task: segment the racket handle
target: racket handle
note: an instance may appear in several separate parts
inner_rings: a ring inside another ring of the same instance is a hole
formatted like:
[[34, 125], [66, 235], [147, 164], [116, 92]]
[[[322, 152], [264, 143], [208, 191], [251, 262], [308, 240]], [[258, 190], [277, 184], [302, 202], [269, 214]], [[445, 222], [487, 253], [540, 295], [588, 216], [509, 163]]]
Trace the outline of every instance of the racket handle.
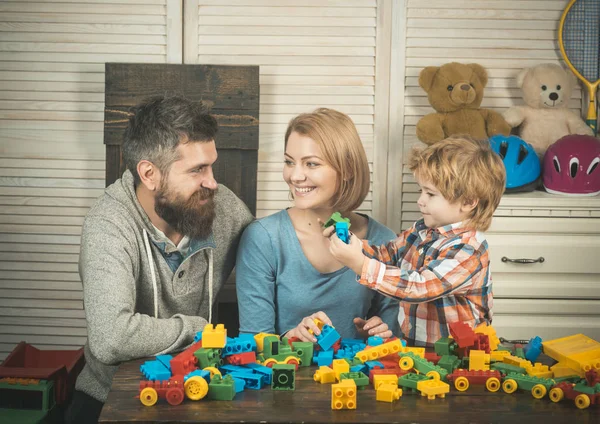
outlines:
[[593, 131], [594, 136], [598, 135], [597, 134], [597, 122], [596, 105], [595, 96], [591, 96], [588, 108], [586, 120], [586, 123]]

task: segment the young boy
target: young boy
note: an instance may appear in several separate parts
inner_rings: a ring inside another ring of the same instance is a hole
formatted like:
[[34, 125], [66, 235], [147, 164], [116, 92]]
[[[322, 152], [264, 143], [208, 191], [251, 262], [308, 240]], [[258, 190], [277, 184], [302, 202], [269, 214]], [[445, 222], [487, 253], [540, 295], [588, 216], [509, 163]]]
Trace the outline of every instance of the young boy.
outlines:
[[432, 346], [438, 339], [449, 335], [448, 323], [459, 321], [467, 323], [474, 327], [483, 322], [490, 323], [492, 319], [492, 282], [490, 277], [488, 244], [482, 232], [489, 228], [493, 214], [500, 201], [505, 185], [505, 171], [501, 158], [493, 152], [488, 141], [480, 141], [467, 136], [447, 138], [424, 149], [413, 151], [409, 164], [421, 191], [417, 204], [423, 217], [392, 241], [380, 247], [371, 246], [352, 235], [349, 245], [342, 242], [329, 227], [323, 234], [331, 238], [330, 249], [335, 259], [359, 274], [358, 282], [385, 295], [402, 301], [399, 314], [402, 336], [410, 346]]

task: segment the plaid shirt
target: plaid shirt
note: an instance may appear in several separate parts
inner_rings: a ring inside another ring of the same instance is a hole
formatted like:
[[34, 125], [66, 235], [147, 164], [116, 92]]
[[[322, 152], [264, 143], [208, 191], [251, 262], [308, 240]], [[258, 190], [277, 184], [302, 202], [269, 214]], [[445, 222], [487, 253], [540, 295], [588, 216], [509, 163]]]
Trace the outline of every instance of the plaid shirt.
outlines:
[[399, 320], [403, 336], [409, 345], [432, 346], [439, 339], [449, 335], [448, 323], [458, 321], [466, 322], [474, 328], [482, 322], [491, 323], [493, 300], [489, 263], [488, 245], [483, 233], [465, 228], [459, 223], [433, 229], [428, 228], [421, 219], [391, 242], [380, 247], [370, 245], [363, 240], [363, 251], [369, 257], [364, 261], [359, 283], [376, 290], [385, 295], [402, 301], [400, 305]]

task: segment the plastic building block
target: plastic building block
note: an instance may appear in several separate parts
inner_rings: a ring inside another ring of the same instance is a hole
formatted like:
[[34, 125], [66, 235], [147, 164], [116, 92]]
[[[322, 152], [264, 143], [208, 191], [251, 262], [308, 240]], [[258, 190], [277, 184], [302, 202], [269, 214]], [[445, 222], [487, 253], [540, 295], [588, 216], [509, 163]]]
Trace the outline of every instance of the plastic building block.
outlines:
[[528, 361], [534, 362], [538, 358], [542, 351], [542, 340], [540, 336], [536, 336], [530, 340], [524, 347], [525, 359], [530, 360]]
[[536, 363], [532, 366], [525, 366], [525, 369], [528, 375], [543, 378], [553, 378], [554, 374], [549, 368], [549, 366]]
[[403, 347], [399, 339], [389, 342], [385, 343], [379, 346], [372, 347], [356, 353], [356, 357], [360, 359], [363, 363], [370, 360], [375, 360], [393, 354], [403, 351]]
[[205, 371], [209, 372], [211, 380], [215, 375], [222, 376], [222, 374], [218, 368], [214, 367], [206, 367], [202, 370]]
[[273, 366], [273, 373], [271, 386], [272, 390], [295, 390], [295, 366], [290, 364], [277, 364]]
[[279, 340], [279, 336], [275, 334], [263, 333], [259, 333], [255, 335], [254, 334], [254, 338], [257, 346], [257, 352], [259, 353], [263, 352], [264, 348], [264, 339], [267, 337], [275, 337]]
[[328, 325], [324, 325], [321, 330], [321, 332], [317, 337], [316, 335], [317, 342], [321, 348], [325, 351], [331, 349], [336, 342], [341, 339], [341, 337], [334, 327]]
[[341, 342], [341, 348], [346, 348], [350, 347], [355, 348], [356, 346], [357, 351], [363, 350], [366, 346], [366, 345], [363, 340], [357, 339], [342, 339]]
[[452, 339], [448, 337], [443, 337], [435, 342], [434, 347], [435, 353], [441, 356], [448, 355], [454, 355], [457, 346], [456, 342]]
[[163, 381], [171, 379], [171, 372], [162, 362], [155, 360], [151, 361], [147, 361], [140, 366], [140, 370], [146, 378], [146, 379], [151, 380]]
[[547, 391], [551, 389], [555, 382], [553, 379], [540, 378], [521, 374], [509, 373], [505, 378], [502, 384], [502, 389], [507, 393], [513, 393], [518, 389], [527, 391], [531, 391], [533, 397], [540, 399], [546, 395]]
[[415, 369], [421, 374], [427, 375], [437, 379], [445, 380], [448, 373], [447, 370], [430, 362], [425, 359], [418, 356], [411, 352], [400, 353], [401, 357], [399, 363], [401, 369], [406, 370]]
[[437, 398], [435, 397], [445, 398], [445, 394], [450, 392], [450, 386], [446, 383], [442, 381], [438, 380], [425, 380], [417, 383], [417, 390], [420, 391], [422, 396], [427, 396], [431, 400]]
[[344, 222], [339, 222], [335, 224], [335, 231], [338, 238], [342, 241], [347, 244], [349, 243], [349, 238], [348, 223]]
[[451, 355], [445, 355], [440, 358], [440, 359], [437, 364], [437, 366], [438, 366], [445, 369], [448, 373], [452, 373], [455, 369], [459, 368], [461, 361], [457, 356]]
[[485, 385], [490, 392], [496, 392], [500, 389], [502, 376], [499, 371], [484, 370], [470, 371], [462, 369], [458, 369], [447, 376], [448, 383], [454, 383], [455, 388], [459, 391], [466, 391], [472, 385]]
[[185, 375], [193, 371], [197, 366], [197, 360], [194, 354], [196, 350], [202, 348], [202, 342], [200, 341], [193, 344], [188, 348], [182, 352], [175, 356], [170, 360], [170, 364], [172, 375]]
[[431, 378], [422, 374], [408, 373], [398, 378], [398, 386], [408, 389], [417, 390], [417, 383], [423, 381], [427, 380], [431, 380]]
[[410, 352], [419, 357], [424, 358], [425, 356], [425, 348], [419, 347], [403, 347], [402, 351], [400, 351], [406, 353]]
[[509, 373], [525, 374], [526, 372], [525, 368], [501, 362], [497, 362], [490, 365], [491, 370], [496, 370], [500, 372], [505, 375]]
[[499, 338], [497, 336], [495, 329], [491, 326], [486, 323], [482, 323], [477, 326], [473, 331], [477, 334], [484, 334], [488, 336], [488, 340], [490, 349], [490, 351], [494, 351], [498, 349], [500, 342]]
[[292, 344], [292, 348], [295, 353], [300, 357], [300, 367], [306, 367], [310, 366], [314, 350], [314, 346], [312, 342], [293, 341]]
[[322, 384], [331, 383], [335, 383], [337, 380], [334, 370], [326, 366], [322, 366], [314, 373], [313, 377], [314, 381], [319, 382]]
[[256, 354], [253, 350], [248, 352], [246, 352], [230, 355], [225, 357], [225, 360], [229, 363], [235, 365], [243, 365], [252, 363], [256, 363]]
[[349, 229], [351, 225], [350, 220], [351, 219], [342, 217], [341, 213], [339, 212], [334, 212], [330, 217], [323, 225], [324, 228], [326, 228], [336, 224], [337, 223], [344, 222], [348, 224]]
[[[139, 398], [142, 404], [146, 406], [150, 406], [155, 405], [159, 398], [164, 399], [171, 405], [178, 405], [182, 403], [185, 395], [183, 383], [182, 379], [171, 379], [173, 380], [159, 381], [141, 381], [139, 387]], [[203, 379], [199, 379], [205, 382]]]
[[250, 369], [256, 374], [260, 375], [262, 377], [264, 385], [270, 385], [272, 380], [272, 375], [273, 373], [272, 368], [266, 367], [262, 365], [258, 364], [254, 363], [256, 364], [246, 364], [245, 367]]
[[231, 376], [232, 378], [244, 380], [245, 384], [245, 388], [255, 390], [259, 390], [263, 387], [264, 381], [263, 376], [248, 371], [244, 372], [235, 371], [228, 374], [228, 376]]
[[170, 371], [168, 372], [172, 372], [170, 362], [173, 358], [173, 356], [171, 355], [159, 355], [155, 357], [155, 360], [162, 364], [163, 365]]
[[216, 375], [214, 375], [209, 385], [208, 398], [215, 400], [233, 400], [236, 394], [235, 387], [235, 381], [231, 375], [227, 375], [223, 377]]
[[350, 372], [360, 372], [365, 374], [365, 375], [369, 374], [369, 370], [367, 366], [363, 364], [360, 364], [356, 365], [350, 366]]
[[235, 392], [238, 393], [244, 391], [246, 385], [246, 381], [243, 379], [235, 377], [233, 377], [234, 383]]
[[[269, 366], [269, 363], [281, 362], [288, 363], [294, 362], [297, 366], [301, 361], [300, 357], [304, 354], [300, 350], [296, 351], [293, 351], [291, 346], [287, 343], [280, 341], [279, 336], [266, 336], [263, 340], [263, 349], [262, 354], [265, 359], [265, 365]], [[276, 360], [267, 362], [266, 359], [271, 359]]]
[[360, 389], [365, 388], [369, 383], [369, 379], [365, 374], [358, 372], [360, 373], [347, 372], [349, 373], [341, 373], [340, 376], [340, 381], [347, 380], [352, 380], [354, 381], [357, 388]]
[[497, 351], [491, 351], [490, 354], [490, 361], [493, 362], [502, 362], [504, 357], [506, 356], [510, 356], [511, 355], [509, 351], [499, 350], [495, 350]]
[[334, 352], [332, 351], [319, 351], [317, 354], [316, 360], [316, 364], [319, 366], [331, 366], [333, 361], [333, 356]]
[[184, 383], [190, 378], [196, 376], [204, 378], [207, 382], [208, 383], [209, 383], [211, 378], [210, 373], [210, 372], [203, 370], [197, 369], [193, 371], [184, 376]]
[[226, 345], [227, 339], [227, 332], [223, 324], [219, 324], [215, 327], [211, 324], [207, 324], [204, 328], [202, 334], [202, 342], [204, 348], [218, 348], [222, 349]]
[[399, 389], [395, 383], [392, 384], [388, 383], [379, 385], [376, 391], [376, 401], [388, 402], [391, 403], [397, 400], [399, 400], [403, 393], [402, 389]]
[[42, 380], [34, 379], [5, 377], [0, 379], [0, 392], [3, 394], [0, 397], [0, 421], [8, 423], [24, 422], [41, 423], [50, 422], [56, 406], [54, 391], [55, 385], [53, 380]]
[[231, 339], [232, 338], [227, 338], [227, 342], [223, 349], [222, 354], [223, 358], [224, 357], [231, 355], [243, 353], [248, 352], [256, 351], [256, 342], [253, 337], [251, 338], [242, 336], [240, 339], [240, 337]]
[[390, 384], [390, 383], [396, 386], [397, 388], [398, 378], [396, 375], [391, 374], [387, 375], [385, 374], [382, 374], [378, 375], [374, 375], [372, 379], [374, 389], [378, 389], [380, 385], [385, 384]]
[[503, 358], [503, 362], [512, 365], [518, 366], [522, 368], [524, 368], [528, 365], [532, 365], [531, 362], [527, 361], [526, 359], [517, 357], [513, 355], [508, 355]]
[[439, 356], [436, 354], [432, 352], [425, 352], [424, 359], [434, 364], [437, 364], [441, 358], [441, 356]]
[[406, 374], [408, 374], [408, 371], [400, 370], [402, 369], [399, 368], [395, 369], [375, 369], [370, 371], [369, 374], [369, 380], [372, 381], [376, 375], [392, 375], [396, 376], [396, 380], [400, 377]]
[[356, 409], [357, 404], [356, 399], [357, 390], [355, 382], [352, 380], [345, 380], [341, 382], [332, 385], [332, 390], [331, 407], [333, 410], [350, 409]]
[[586, 388], [579, 384], [575, 384], [567, 382], [559, 382], [550, 390], [549, 395], [550, 399], [554, 402], [559, 402], [565, 398], [573, 401], [577, 408], [581, 409], [585, 409], [594, 404], [600, 404], [600, 391], [596, 391], [595, 393], [586, 393], [582, 391]]
[[221, 349], [205, 348], [203, 347], [195, 352], [194, 355], [198, 362], [198, 366], [203, 369], [207, 367], [217, 367], [223, 364], [221, 357]]
[[469, 356], [469, 371], [480, 370], [489, 370], [490, 359], [490, 355], [485, 353], [485, 351], [479, 350], [471, 350]]
[[383, 339], [381, 337], [377, 336], [372, 336], [367, 339], [367, 345], [370, 346], [378, 346], [384, 343]]
[[366, 365], [368, 367], [369, 371], [372, 369], [381, 369], [385, 368], [383, 363], [380, 361], [367, 361], [363, 364]]
[[571, 336], [544, 342], [542, 343], [544, 353], [559, 362], [564, 366], [571, 368], [583, 379], [586, 371], [593, 369], [600, 369], [600, 343], [582, 334], [577, 334]]
[[461, 322], [454, 322], [449, 324], [449, 329], [452, 336], [460, 348], [461, 347], [468, 347], [473, 345], [475, 341], [475, 333], [471, 327], [467, 323]]
[[332, 368], [334, 372], [336, 380], [336, 381], [340, 381], [340, 374], [343, 373], [348, 373], [350, 370], [350, 366], [348, 362], [343, 359], [335, 359], [332, 363]]

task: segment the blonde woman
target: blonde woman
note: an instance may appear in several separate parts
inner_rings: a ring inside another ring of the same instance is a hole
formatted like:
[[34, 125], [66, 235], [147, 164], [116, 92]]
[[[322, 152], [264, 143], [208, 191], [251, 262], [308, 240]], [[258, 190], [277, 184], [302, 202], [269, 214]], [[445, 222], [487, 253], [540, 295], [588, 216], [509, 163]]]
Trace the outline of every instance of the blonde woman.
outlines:
[[319, 331], [313, 321], [315, 317], [335, 327], [343, 338], [366, 338], [373, 335], [389, 337], [397, 332], [398, 303], [357, 284], [354, 272], [337, 261], [329, 251], [329, 241], [322, 236], [322, 225], [336, 210], [351, 220], [351, 231], [359, 237], [378, 245], [396, 236], [392, 231], [368, 216], [355, 212], [364, 200], [369, 190], [370, 176], [366, 154], [355, 126], [349, 116], [334, 110], [322, 108], [311, 113], [301, 114], [291, 121], [286, 132], [283, 177], [289, 187], [295, 206], [254, 222], [245, 230], [238, 250], [236, 266], [236, 282], [240, 316], [240, 333], [264, 332], [297, 337], [305, 341], [317, 341], [309, 329], [318, 335]]

